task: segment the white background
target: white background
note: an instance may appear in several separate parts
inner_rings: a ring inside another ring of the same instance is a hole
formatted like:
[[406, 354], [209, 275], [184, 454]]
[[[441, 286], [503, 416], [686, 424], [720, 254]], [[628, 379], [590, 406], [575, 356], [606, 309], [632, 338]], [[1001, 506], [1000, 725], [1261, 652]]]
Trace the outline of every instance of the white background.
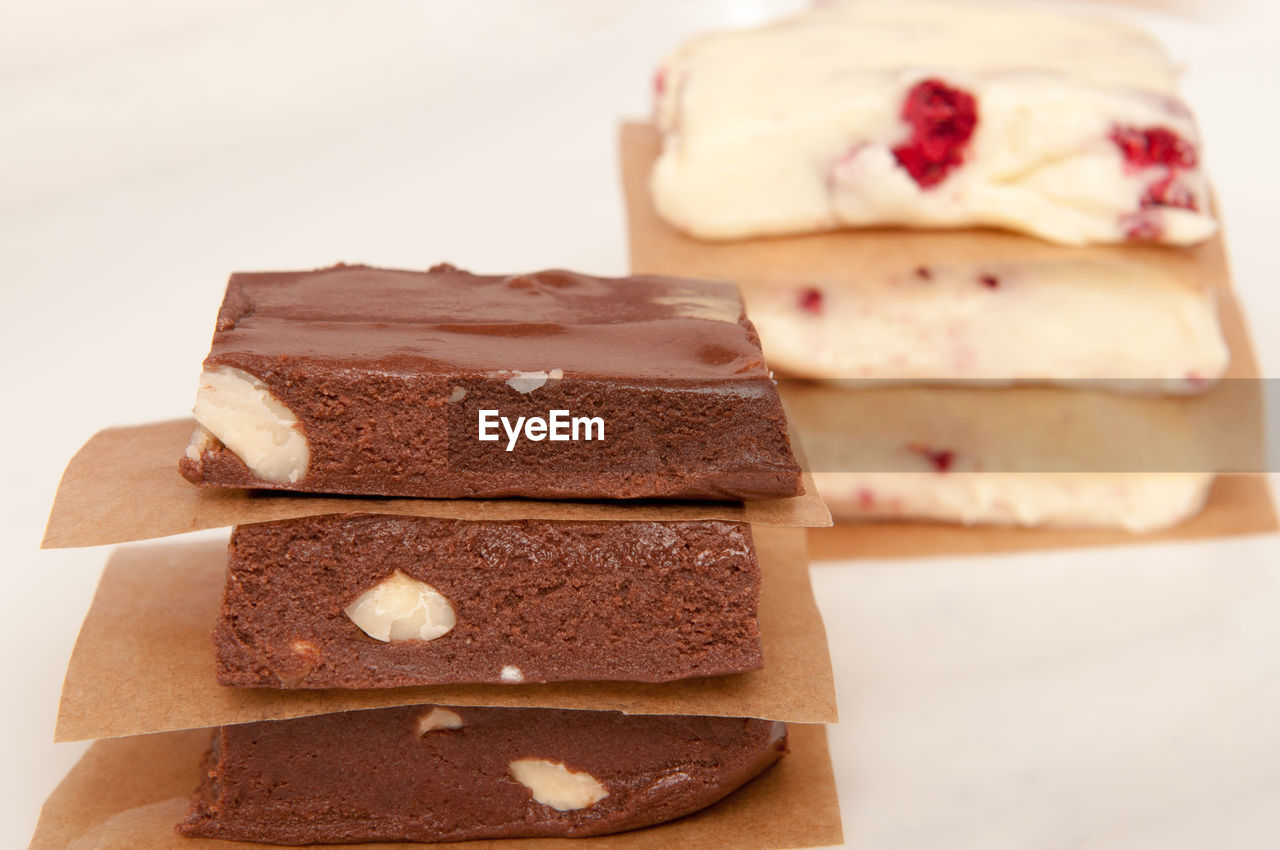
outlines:
[[[84, 748], [50, 743], [63, 669], [107, 551], [37, 551], [42, 526], [63, 464], [92, 433], [105, 426], [174, 417], [188, 411], [226, 276], [232, 270], [309, 268], [340, 260], [420, 268], [445, 260], [480, 271], [505, 272], [559, 266], [610, 274], [625, 273], [624, 229], [615, 159], [616, 122], [648, 113], [651, 74], [664, 53], [693, 31], [764, 20], [799, 3], [690, 0], [379, 2], [226, 0], [204, 3], [10, 1], [0, 13], [0, 366], [3, 370], [4, 581], [0, 588], [4, 697], [0, 710], [0, 847], [26, 843], [42, 801]], [[848, 843], [859, 848], [1269, 848], [1280, 844], [1280, 544], [1275, 538], [1030, 555], [820, 566], [814, 576], [833, 644], [843, 722], [831, 732]], [[1280, 10], [1267, 0], [1212, 7], [1212, 23], [1146, 16], [1188, 68], [1185, 90], [1206, 131], [1208, 165], [1218, 184], [1238, 282], [1268, 374], [1280, 371], [1275, 270]]]

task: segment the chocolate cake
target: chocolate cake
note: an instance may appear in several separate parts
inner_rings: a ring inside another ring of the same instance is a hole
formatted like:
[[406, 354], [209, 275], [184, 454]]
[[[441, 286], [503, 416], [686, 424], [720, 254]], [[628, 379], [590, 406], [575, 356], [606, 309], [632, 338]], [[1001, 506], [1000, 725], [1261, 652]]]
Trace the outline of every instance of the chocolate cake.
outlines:
[[508, 837], [600, 835], [639, 828], [681, 817], [713, 804], [763, 772], [786, 751], [786, 724], [754, 719], [677, 716], [629, 716], [616, 712], [515, 708], [450, 708], [423, 705], [334, 714], [223, 727], [217, 732], [189, 812], [177, 829], [188, 836], [286, 844], [456, 840]]
[[606, 279], [559, 270], [512, 276], [477, 276], [443, 264], [423, 273], [344, 265], [310, 272], [235, 274], [230, 279], [194, 408], [199, 425], [179, 469], [198, 485], [383, 496], [737, 500], [793, 496], [802, 492], [799, 468], [791, 452], [783, 409], [737, 289], [727, 284], [656, 277]]
[[614, 680], [656, 682], [758, 669], [762, 663], [757, 622], [760, 574], [749, 525], [724, 521], [614, 522], [446, 520], [404, 516], [346, 514], [237, 526], [230, 542], [228, 579], [215, 635], [218, 681], [226, 685], [296, 688], [375, 688], [437, 683]]

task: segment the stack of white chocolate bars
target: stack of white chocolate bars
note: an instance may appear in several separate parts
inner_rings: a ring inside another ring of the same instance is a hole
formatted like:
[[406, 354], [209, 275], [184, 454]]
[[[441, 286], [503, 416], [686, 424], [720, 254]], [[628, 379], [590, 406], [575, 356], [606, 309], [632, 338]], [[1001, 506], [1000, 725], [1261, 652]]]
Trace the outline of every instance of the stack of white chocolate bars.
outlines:
[[[441, 265], [424, 273], [342, 265], [313, 271], [232, 275], [190, 420], [101, 432], [73, 459], [61, 483], [45, 540], [50, 547], [122, 542], [232, 524], [230, 544], [126, 547], [109, 564], [68, 668], [58, 725], [59, 739], [104, 738], [47, 802], [33, 847], [143, 848], [203, 845], [196, 839], [295, 844], [573, 837], [606, 846], [639, 829], [654, 846], [763, 847], [838, 843], [840, 824], [823, 724], [837, 719], [826, 638], [810, 591], [802, 527], [831, 521], [792, 453], [787, 422], [738, 292], [729, 284], [656, 278], [605, 279], [563, 271], [484, 277]], [[506, 422], [507, 440], [487, 440], [486, 421]], [[667, 345], [646, 358], [655, 337]]]
[[[838, 519], [892, 519], [1149, 532], [1177, 525], [1202, 510], [1217, 470], [1247, 468], [1254, 451], [1220, 432], [1220, 446], [1186, 440], [1188, 410], [1201, 416], [1225, 377], [1250, 377], [1251, 359], [1232, 301], [1197, 125], [1176, 90], [1176, 69], [1159, 44], [1139, 29], [1103, 18], [1012, 4], [832, 0], [772, 26], [698, 37], [667, 58], [657, 74], [653, 127], [627, 126], [623, 136], [633, 271], [731, 279], [741, 283], [824, 497]], [[1223, 421], [1242, 422], [1240, 412], [1218, 411]]]

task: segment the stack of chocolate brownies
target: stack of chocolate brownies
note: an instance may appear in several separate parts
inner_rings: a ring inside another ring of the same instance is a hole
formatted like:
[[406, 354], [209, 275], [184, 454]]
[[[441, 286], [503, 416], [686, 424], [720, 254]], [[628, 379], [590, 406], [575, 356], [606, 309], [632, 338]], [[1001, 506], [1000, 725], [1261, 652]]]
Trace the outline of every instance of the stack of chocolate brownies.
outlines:
[[[236, 274], [229, 283], [199, 386], [195, 432], [180, 464], [182, 475], [203, 488], [247, 488], [335, 494], [332, 513], [234, 527], [220, 617], [214, 631], [218, 682], [234, 688], [367, 689], [450, 683], [659, 682], [755, 671], [763, 664], [757, 618], [761, 576], [750, 524], [719, 520], [590, 521], [552, 518], [486, 519], [482, 501], [468, 520], [347, 511], [337, 494], [438, 499], [520, 498], [534, 517], [557, 514], [546, 500], [733, 501], [796, 497], [804, 490], [779, 398], [735, 287], [652, 277], [612, 280], [559, 271], [507, 277], [476, 276], [445, 265], [425, 273], [339, 266], [303, 273]], [[429, 704], [224, 726], [217, 732], [181, 834], [287, 844], [606, 834], [672, 820], [712, 804], [769, 768], [788, 748], [785, 723], [739, 717], [633, 716], [622, 712]]]

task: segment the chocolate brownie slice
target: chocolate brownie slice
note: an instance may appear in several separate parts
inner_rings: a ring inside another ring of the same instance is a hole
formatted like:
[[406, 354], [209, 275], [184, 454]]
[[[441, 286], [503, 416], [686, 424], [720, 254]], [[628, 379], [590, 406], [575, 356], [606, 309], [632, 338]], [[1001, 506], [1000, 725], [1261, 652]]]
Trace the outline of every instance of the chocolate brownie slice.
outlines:
[[227, 685], [296, 688], [367, 688], [439, 683], [586, 680], [662, 681], [756, 670], [762, 665], [757, 619], [760, 573], [749, 524], [719, 521], [644, 522], [470, 521], [401, 516], [346, 514], [237, 526], [230, 541], [228, 578], [220, 618], [215, 630], [218, 680]]
[[737, 289], [728, 284], [655, 277], [606, 279], [557, 270], [507, 277], [475, 275], [442, 265], [426, 273], [340, 266], [311, 272], [235, 274], [229, 283], [194, 409], [199, 426], [179, 466], [183, 476], [199, 485], [386, 496], [587, 499], [675, 498], [733, 500], [794, 496], [802, 492], [799, 468], [791, 452], [783, 409]]
[[397, 840], [438, 841], [507, 837], [600, 835], [644, 827], [687, 815], [723, 798], [770, 767], [786, 750], [786, 724], [757, 719], [680, 716], [629, 716], [615, 712], [517, 708], [451, 708], [424, 705], [333, 714], [223, 727], [217, 732], [188, 815], [177, 827], [183, 835], [281, 844], [342, 843]]

